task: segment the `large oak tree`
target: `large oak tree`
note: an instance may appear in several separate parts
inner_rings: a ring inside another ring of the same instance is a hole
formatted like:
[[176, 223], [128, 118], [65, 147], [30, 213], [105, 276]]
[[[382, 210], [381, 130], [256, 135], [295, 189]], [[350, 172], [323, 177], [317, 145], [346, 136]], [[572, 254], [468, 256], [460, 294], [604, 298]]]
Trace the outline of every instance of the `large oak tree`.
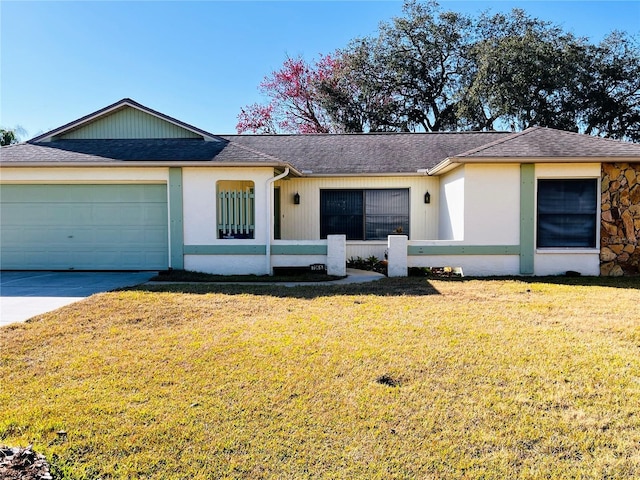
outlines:
[[554, 24], [529, 16], [524, 10], [515, 9], [509, 14], [481, 14], [476, 18], [441, 9], [437, 3], [407, 0], [403, 8], [403, 15], [381, 25], [377, 36], [353, 39], [345, 48], [310, 65], [300, 58], [286, 61], [281, 69], [265, 78], [260, 88], [269, 100], [268, 104], [245, 107], [239, 116], [238, 132], [276, 133], [281, 132], [309, 133], [328, 132], [484, 130], [501, 129], [519, 130], [536, 125], [640, 142], [640, 50], [637, 39], [623, 32], [613, 32], [597, 45], [571, 34]]

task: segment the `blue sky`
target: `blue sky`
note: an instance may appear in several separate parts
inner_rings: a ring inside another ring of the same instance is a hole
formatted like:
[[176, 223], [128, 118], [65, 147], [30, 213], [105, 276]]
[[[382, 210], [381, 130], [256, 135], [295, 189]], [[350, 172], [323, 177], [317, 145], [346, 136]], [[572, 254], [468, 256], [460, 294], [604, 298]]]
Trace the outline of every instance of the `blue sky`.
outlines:
[[[263, 77], [279, 67], [287, 56], [303, 56], [308, 60], [342, 47], [355, 37], [375, 34], [379, 23], [401, 14], [402, 2], [398, 0], [376, 1], [209, 1], [187, 2], [149, 1], [132, 2], [122, 1], [100, 2], [13, 1], [1, 0], [0, 5], [0, 126], [11, 128], [19, 125], [27, 131], [26, 139], [62, 125], [126, 97], [213, 133], [235, 133], [236, 117], [242, 106], [262, 100], [257, 88]], [[617, 29], [640, 35], [640, 0], [574, 1], [524, 1], [442, 0], [442, 8], [475, 14], [486, 9], [496, 12], [520, 7], [536, 17], [556, 23], [579, 36], [588, 36], [596, 43], [612, 30]]]

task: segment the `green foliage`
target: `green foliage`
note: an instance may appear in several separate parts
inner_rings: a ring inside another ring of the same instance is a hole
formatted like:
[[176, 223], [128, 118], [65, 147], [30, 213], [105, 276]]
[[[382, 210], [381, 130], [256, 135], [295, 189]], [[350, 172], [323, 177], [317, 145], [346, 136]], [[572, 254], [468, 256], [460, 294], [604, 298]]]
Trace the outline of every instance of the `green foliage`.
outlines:
[[493, 129], [496, 121], [506, 122], [513, 129], [521, 130], [535, 125], [576, 131], [579, 120], [576, 93], [573, 85], [579, 76], [581, 59], [586, 50], [585, 40], [577, 39], [551, 24], [528, 16], [523, 10], [514, 9], [509, 16], [498, 14], [492, 17], [482, 16], [478, 23], [479, 39], [468, 52], [476, 68], [469, 80], [468, 96], [458, 113], [477, 128]]
[[377, 38], [361, 38], [353, 40], [342, 53], [341, 60], [343, 68], [335, 73], [339, 80], [333, 80], [338, 87], [333, 90], [327, 89], [324, 104], [331, 115], [338, 121], [345, 121], [343, 107], [345, 103], [351, 107], [346, 109], [360, 121], [353, 124], [374, 131], [409, 131], [417, 129], [436, 131], [457, 128], [455, 114], [465, 72], [470, 68], [465, 52], [469, 47], [473, 35], [471, 18], [454, 12], [443, 12], [437, 15], [437, 5], [434, 1], [426, 4], [410, 1], [404, 4], [404, 16], [382, 24]]
[[[333, 132], [392, 131], [440, 131], [505, 129], [520, 130], [533, 126], [542, 126], [640, 142], [640, 50], [638, 39], [622, 32], [613, 32], [598, 45], [567, 32], [557, 25], [530, 16], [523, 9], [513, 9], [510, 14], [484, 14], [474, 17], [441, 9], [436, 1], [406, 0], [402, 15], [381, 24], [377, 35], [354, 39], [347, 46], [318, 63], [305, 85], [310, 86], [304, 105], [313, 105]], [[293, 105], [294, 96], [277, 98], [277, 106]], [[295, 115], [300, 109], [291, 107], [289, 112]]]
[[19, 142], [18, 138], [16, 134], [13, 130], [7, 129], [0, 129], [0, 146], [4, 146], [14, 144]]
[[586, 134], [595, 134], [618, 139], [628, 139], [640, 143], [640, 50], [637, 38], [633, 38], [622, 32], [613, 32], [596, 46], [592, 45], [587, 48], [583, 61], [580, 81], [574, 84], [575, 94], [581, 101], [579, 109]]

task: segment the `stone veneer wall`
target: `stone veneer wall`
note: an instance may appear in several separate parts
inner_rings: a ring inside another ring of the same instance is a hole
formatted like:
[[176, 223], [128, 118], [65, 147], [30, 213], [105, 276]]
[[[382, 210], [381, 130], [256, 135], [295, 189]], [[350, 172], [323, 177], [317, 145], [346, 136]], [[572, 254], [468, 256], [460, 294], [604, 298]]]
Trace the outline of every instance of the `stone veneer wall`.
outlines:
[[601, 247], [600, 252], [601, 268], [601, 276], [619, 276], [640, 273], [640, 164], [614, 163], [602, 164], [601, 228]]

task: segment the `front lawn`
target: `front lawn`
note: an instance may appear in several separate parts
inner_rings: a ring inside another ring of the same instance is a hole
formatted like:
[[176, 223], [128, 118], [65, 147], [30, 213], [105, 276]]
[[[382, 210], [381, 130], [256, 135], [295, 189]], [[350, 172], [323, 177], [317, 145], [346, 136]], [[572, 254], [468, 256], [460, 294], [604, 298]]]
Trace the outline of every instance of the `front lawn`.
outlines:
[[93, 479], [130, 478], [177, 479], [239, 478], [413, 479], [500, 478], [639, 478], [640, 470], [640, 279], [434, 279], [386, 279], [362, 285], [296, 287], [217, 285], [165, 285], [101, 294], [26, 323], [0, 328], [0, 445], [25, 446], [31, 443], [53, 463], [55, 478]]

